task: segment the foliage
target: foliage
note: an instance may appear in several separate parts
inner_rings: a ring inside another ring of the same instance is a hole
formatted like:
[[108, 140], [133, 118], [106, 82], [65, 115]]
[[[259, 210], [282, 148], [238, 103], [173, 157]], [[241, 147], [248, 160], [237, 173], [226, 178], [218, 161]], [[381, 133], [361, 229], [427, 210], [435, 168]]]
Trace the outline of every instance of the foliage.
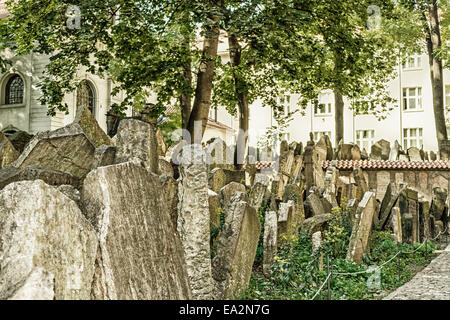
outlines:
[[[333, 300], [376, 299], [399, 287], [411, 279], [416, 272], [430, 262], [435, 256], [432, 252], [439, 247], [434, 241], [428, 241], [426, 246], [414, 245], [416, 251], [412, 254], [412, 245], [394, 243], [389, 232], [373, 230], [369, 242], [369, 253], [365, 255], [362, 264], [358, 265], [352, 261], [346, 260], [346, 255], [350, 234], [345, 204], [342, 208], [333, 208], [334, 217], [325, 233], [320, 252], [312, 253], [312, 244], [310, 236], [301, 232], [295, 242], [280, 249], [274, 263], [270, 278], [265, 277], [255, 268], [251, 278], [250, 287], [240, 298], [247, 299], [271, 299], [298, 300], [311, 299], [316, 293], [327, 278], [327, 259], [328, 255], [333, 273], [348, 273], [363, 272], [358, 274], [348, 275], [340, 275], [334, 274], [331, 278], [331, 294]], [[380, 272], [380, 288], [370, 288], [367, 282], [373, 279], [374, 271], [367, 272], [371, 266], [380, 266], [397, 254], [399, 250], [403, 251], [399, 256], [383, 266]], [[315, 300], [327, 299], [326, 284]], [[319, 270], [319, 261], [322, 252], [324, 260], [324, 271]], [[289, 246], [293, 244], [293, 251]]]

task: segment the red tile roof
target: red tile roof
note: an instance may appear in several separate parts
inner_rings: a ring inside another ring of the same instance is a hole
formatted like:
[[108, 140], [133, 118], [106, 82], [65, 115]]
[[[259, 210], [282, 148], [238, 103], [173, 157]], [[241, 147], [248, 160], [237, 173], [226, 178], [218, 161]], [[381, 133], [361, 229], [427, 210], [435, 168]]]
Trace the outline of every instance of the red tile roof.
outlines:
[[334, 162], [334, 166], [338, 169], [343, 170], [350, 170], [356, 167], [360, 167], [363, 169], [380, 169], [397, 170], [406, 169], [429, 170], [450, 170], [450, 160], [424, 161], [396, 161], [374, 160], [336, 160], [334, 161], [324, 161], [323, 168], [326, 169], [332, 165], [332, 162]]
[[[360, 167], [363, 169], [374, 170], [378, 169], [391, 170], [408, 170], [412, 169], [423, 170], [450, 170], [450, 160], [424, 161], [395, 161], [373, 160], [336, 160], [332, 161], [324, 161], [322, 166], [325, 171], [333, 163], [336, 168], [340, 170], [352, 170], [356, 167]], [[274, 167], [275, 162], [256, 162], [255, 164], [257, 169], [270, 168]]]

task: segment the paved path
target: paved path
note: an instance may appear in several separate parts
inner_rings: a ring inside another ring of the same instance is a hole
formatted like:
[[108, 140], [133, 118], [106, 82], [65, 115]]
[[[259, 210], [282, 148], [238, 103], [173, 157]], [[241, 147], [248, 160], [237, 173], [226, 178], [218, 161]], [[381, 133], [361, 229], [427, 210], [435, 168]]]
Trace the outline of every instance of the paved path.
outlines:
[[383, 300], [450, 300], [450, 244], [445, 250], [424, 269], [413, 277], [410, 281], [387, 296]]

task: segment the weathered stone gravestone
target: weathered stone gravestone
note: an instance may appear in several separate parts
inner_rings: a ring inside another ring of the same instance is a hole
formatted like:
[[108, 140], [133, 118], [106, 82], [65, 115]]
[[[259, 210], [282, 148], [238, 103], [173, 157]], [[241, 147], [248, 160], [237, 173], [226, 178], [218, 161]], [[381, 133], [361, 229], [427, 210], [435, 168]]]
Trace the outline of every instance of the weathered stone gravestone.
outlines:
[[160, 128], [157, 128], [155, 133], [156, 135], [157, 142], [158, 156], [161, 157], [165, 157], [166, 153], [168, 149], [167, 143], [165, 142], [163, 134]]
[[399, 194], [398, 186], [394, 183], [389, 183], [384, 197], [381, 203], [379, 215], [379, 222], [378, 226], [382, 229], [384, 229], [390, 217], [391, 211], [393, 207], [397, 201]]
[[162, 158], [159, 158], [158, 161], [158, 169], [159, 169], [158, 173], [162, 175], [165, 175], [170, 177], [174, 177], [174, 171], [173, 167], [171, 163]]
[[179, 189], [179, 200], [178, 221], [177, 226], [183, 247], [187, 266], [187, 270], [194, 299], [213, 299], [213, 285], [211, 272], [210, 243], [210, 215], [208, 199], [208, 184], [206, 156], [200, 145], [189, 145], [183, 148], [180, 159], [180, 167], [181, 183]]
[[[6, 299], [33, 298], [44, 299], [53, 297], [58, 300], [89, 299], [94, 271], [94, 264], [98, 243], [97, 237], [92, 227], [82, 214], [76, 203], [54, 188], [46, 184], [42, 180], [11, 183], [0, 192], [0, 299]], [[51, 278], [55, 282], [48, 284]]]
[[[178, 299], [192, 299], [186, 267], [193, 260], [184, 260], [183, 248], [172, 221], [159, 177], [137, 164], [129, 162], [100, 168], [93, 171], [86, 177], [82, 192], [82, 202], [86, 216], [95, 227], [100, 243], [96, 262], [91, 299], [133, 300]], [[180, 235], [185, 242], [185, 222], [179, 218]], [[180, 215], [184, 220], [188, 220], [186, 208], [182, 208]], [[198, 228], [190, 228], [189, 234], [197, 234]], [[209, 242], [209, 214], [207, 210], [207, 229]], [[196, 246], [193, 240], [192, 247]], [[209, 256], [209, 250], [205, 255]], [[184, 201], [189, 197], [185, 196]]]
[[277, 201], [282, 199], [284, 194], [284, 190], [289, 181], [291, 177], [291, 174], [294, 163], [294, 151], [290, 150], [289, 150], [282, 154], [280, 158], [279, 171], [279, 177], [278, 188], [276, 196]]
[[311, 186], [316, 186], [320, 188], [324, 188], [324, 175], [322, 167], [322, 163], [319, 160], [319, 155], [315, 152], [314, 147], [314, 143], [311, 136], [311, 140], [308, 143], [305, 149], [304, 156], [304, 162], [306, 186], [307, 191]]
[[336, 199], [337, 190], [336, 189], [337, 181], [339, 177], [339, 170], [332, 166], [330, 166], [327, 170], [325, 174], [325, 188], [323, 196], [329, 203], [333, 203]]
[[398, 205], [400, 209], [401, 214], [402, 230], [402, 241], [412, 244], [415, 242], [419, 241], [419, 219], [418, 196], [418, 191], [408, 188], [404, 188], [400, 193], [398, 201]]
[[219, 212], [220, 206], [220, 200], [219, 195], [215, 192], [211, 190], [208, 190], [208, 198], [210, 217], [210, 229], [218, 228], [219, 227], [221, 223], [220, 218], [220, 210]]
[[268, 187], [261, 183], [255, 183], [252, 187], [250, 191], [249, 198], [249, 205], [253, 207], [257, 211], [258, 211], [264, 199], [265, 199], [267, 188]]
[[93, 170], [99, 167], [107, 166], [113, 164], [115, 159], [116, 148], [111, 146], [105, 145], [101, 145], [95, 149], [94, 158], [93, 164], [91, 169]]
[[278, 237], [278, 243], [282, 245], [287, 243], [291, 241], [292, 236], [295, 236], [297, 232], [297, 222], [295, 214], [295, 203], [291, 200], [286, 203], [280, 203], [278, 218], [278, 229], [277, 233]]
[[115, 162], [117, 164], [125, 162], [136, 161], [141, 162], [147, 169], [156, 174], [158, 173], [159, 169], [158, 161], [159, 157], [158, 154], [155, 130], [153, 125], [142, 121], [131, 119], [125, 119], [120, 122], [117, 135], [116, 136], [117, 141], [116, 142], [117, 148]]
[[0, 169], [9, 165], [13, 162], [19, 157], [19, 153], [14, 147], [7, 137], [0, 132]]
[[397, 207], [393, 207], [392, 210], [392, 217], [391, 221], [392, 227], [394, 233], [395, 239], [397, 243], [402, 243], [402, 225], [400, 209]]
[[389, 160], [390, 152], [390, 143], [384, 139], [377, 141], [373, 146], [372, 144], [370, 158], [373, 160]]
[[331, 141], [328, 135], [323, 135], [315, 145], [314, 147], [315, 151], [318, 155], [318, 159], [320, 162], [328, 160], [332, 160], [333, 156], [333, 150]]
[[437, 160], [437, 156], [435, 152], [431, 151], [430, 150], [429, 156], [431, 161], [435, 161]]
[[341, 140], [338, 145], [337, 147], [336, 154], [336, 159], [339, 160], [352, 160], [352, 151], [353, 145], [351, 144], [344, 144], [342, 140]]
[[217, 254], [212, 261], [214, 284], [214, 299], [229, 299], [238, 297], [248, 286], [261, 230], [259, 219], [255, 209], [247, 204], [243, 193], [236, 193], [233, 197], [225, 215], [225, 223], [217, 247]]
[[208, 181], [209, 187], [212, 190], [217, 193], [219, 193], [222, 188], [226, 185], [226, 180], [227, 178], [222, 168], [215, 168], [210, 172]]
[[423, 161], [423, 159], [418, 148], [414, 147], [410, 147], [407, 151], [407, 153], [409, 157], [410, 161]]
[[0, 190], [9, 184], [13, 182], [23, 181], [42, 180], [46, 183], [53, 186], [66, 185], [71, 185], [75, 187], [79, 187], [80, 182], [79, 178], [68, 173], [58, 171], [49, 169], [45, 169], [37, 167], [31, 166], [27, 167], [24, 169], [19, 169], [15, 167], [9, 166], [0, 170]]
[[315, 193], [311, 193], [306, 199], [305, 204], [305, 216], [308, 218], [312, 216], [316, 216], [326, 214], [324, 213], [329, 213], [331, 212], [326, 212], [323, 206], [323, 203], [320, 197]]
[[301, 174], [303, 167], [303, 157], [301, 156], [295, 156], [290, 179], [289, 178], [289, 183], [300, 183], [298, 182], [302, 180]]
[[226, 178], [226, 184], [228, 184], [232, 182], [235, 182], [245, 184], [246, 179], [244, 170], [233, 170], [223, 169], [223, 173], [225, 174]]
[[316, 216], [307, 219], [303, 222], [301, 227], [303, 232], [308, 234], [311, 235], [316, 232], [325, 230], [328, 226], [328, 222], [332, 219], [332, 214], [324, 214]]
[[354, 145], [353, 146], [351, 150], [352, 158], [352, 160], [358, 161], [361, 160], [361, 151], [358, 145], [356, 144]]
[[389, 158], [390, 161], [394, 161], [398, 160], [401, 149], [401, 147], [397, 140], [395, 140], [394, 145], [391, 149], [390, 151]]
[[178, 195], [179, 181], [175, 180], [172, 176], [162, 175], [159, 177], [162, 185], [162, 191], [164, 195], [173, 225], [177, 228], [178, 212], [178, 204], [179, 200]]
[[264, 228], [264, 232], [263, 249], [264, 247], [263, 256], [263, 272], [265, 276], [269, 277], [271, 273], [271, 268], [273, 264], [274, 258], [277, 252], [277, 241], [278, 237], [277, 233], [278, 225], [278, 220], [276, 212], [272, 211], [268, 211], [265, 217]]
[[8, 139], [14, 147], [19, 153], [22, 153], [25, 147], [29, 142], [32, 138], [34, 136], [24, 131], [18, 129], [11, 126], [9, 126], [2, 130], [2, 132]]
[[[322, 239], [322, 232], [320, 231], [318, 231], [313, 234], [312, 235], [312, 254], [315, 255], [320, 251]], [[318, 266], [320, 271], [323, 271], [323, 254], [321, 251], [318, 260]]]
[[83, 106], [78, 108], [73, 123], [79, 124], [85, 134], [96, 147], [100, 147], [101, 145], [114, 146], [114, 142], [112, 140], [101, 128], [95, 118], [91, 113], [87, 106]]
[[369, 191], [364, 194], [363, 198], [359, 204], [357, 210], [356, 217], [357, 221], [354, 223], [351, 237], [347, 254], [347, 259], [355, 261], [359, 265], [362, 261], [362, 256], [366, 251], [369, 238], [372, 229], [373, 221], [373, 217], [375, 213], [376, 207], [375, 194]]
[[41, 168], [64, 172], [71, 174], [81, 179], [91, 170], [94, 159], [95, 146], [85, 134], [80, 125], [74, 123], [62, 128], [52, 131], [41, 132], [34, 136], [18, 159], [12, 165], [20, 169], [23, 169], [30, 166], [36, 166]]
[[432, 201], [431, 203], [430, 214], [434, 216], [435, 220], [443, 220], [443, 215], [445, 210], [447, 198], [447, 190], [444, 189], [440, 187], [434, 187], [433, 190]]
[[290, 184], [286, 186], [285, 193], [282, 201], [287, 202], [291, 200], [294, 201], [295, 205], [296, 214], [296, 219], [298, 223], [302, 223], [303, 222], [305, 218], [305, 214], [303, 198], [304, 191], [302, 185], [292, 184]]
[[206, 159], [207, 163], [210, 167], [210, 169], [217, 168], [217, 167], [230, 170], [234, 170], [234, 150], [226, 145], [226, 143], [222, 139], [218, 138], [211, 138], [206, 144], [205, 153], [206, 151]]
[[246, 194], [246, 189], [244, 185], [236, 182], [231, 182], [222, 188], [219, 193], [221, 205], [225, 213], [229, 211], [228, 208], [229, 207], [231, 203], [231, 199], [235, 194], [240, 193]]

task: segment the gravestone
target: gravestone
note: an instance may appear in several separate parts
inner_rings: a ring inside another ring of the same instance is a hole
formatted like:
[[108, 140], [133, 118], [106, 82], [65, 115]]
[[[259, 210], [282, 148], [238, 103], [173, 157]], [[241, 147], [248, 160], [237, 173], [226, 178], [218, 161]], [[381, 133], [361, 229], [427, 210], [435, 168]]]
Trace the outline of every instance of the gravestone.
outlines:
[[245, 200], [246, 198], [245, 194], [238, 192], [231, 198], [230, 203], [225, 214], [225, 223], [218, 242], [217, 249], [217, 254], [212, 261], [212, 273], [214, 281], [214, 298], [219, 300], [236, 298], [248, 287], [261, 231], [261, 227], [258, 216], [254, 208], [248, 205]]
[[[32, 298], [25, 292], [28, 286], [31, 296], [38, 294], [38, 299], [44, 299], [52, 297], [57, 300], [89, 300], [94, 272], [94, 263], [97, 251], [98, 241], [94, 229], [86, 219], [75, 202], [71, 200], [55, 188], [46, 184], [42, 180], [16, 182], [9, 185], [0, 192], [0, 293], [0, 299], [17, 298]], [[50, 279], [54, 279], [50, 286], [48, 283]]]
[[137, 161], [142, 163], [147, 169], [156, 174], [158, 174], [159, 169], [158, 160], [159, 159], [157, 145], [157, 141], [154, 126], [149, 123], [133, 119], [125, 119], [120, 122], [118, 129], [118, 132], [116, 136], [116, 142], [117, 148], [115, 160], [116, 164], [132, 161]]
[[177, 228], [182, 244], [187, 265], [187, 271], [192, 292], [193, 299], [213, 299], [213, 288], [210, 255], [210, 215], [208, 199], [208, 182], [206, 156], [200, 145], [196, 144], [187, 146], [182, 149], [180, 160], [180, 170], [181, 180], [179, 188], [179, 198]]
[[383, 139], [378, 141], [373, 145], [372, 144], [371, 150], [370, 159], [375, 160], [389, 160], [390, 150], [390, 143]]
[[[183, 246], [179, 239], [186, 240], [186, 234], [183, 228], [189, 219], [186, 208], [189, 197], [185, 194], [180, 216], [185, 219], [180, 222], [179, 216], [179, 238], [172, 220], [159, 176], [155, 175], [136, 163], [128, 162], [99, 168], [89, 173], [82, 188], [82, 202], [85, 215], [95, 228], [99, 241], [99, 245], [92, 284], [91, 299], [98, 300], [137, 300], [188, 299], [192, 298], [186, 265], [190, 266], [192, 256], [183, 256]], [[199, 223], [189, 225], [189, 235], [194, 234], [198, 237]], [[209, 214], [207, 210], [207, 230], [209, 242]], [[196, 248], [194, 240], [190, 242], [191, 248]], [[200, 258], [195, 265], [200, 268]], [[191, 213], [200, 214], [199, 209]], [[209, 251], [206, 254], [209, 262]], [[202, 285], [206, 287], [207, 280]]]
[[263, 249], [264, 247], [263, 256], [263, 272], [266, 277], [270, 276], [274, 258], [277, 253], [277, 241], [278, 237], [277, 233], [278, 225], [278, 220], [276, 212], [272, 211], [267, 211], [265, 218], [264, 226], [264, 230]]
[[0, 169], [9, 165], [15, 161], [19, 157], [19, 153], [14, 147], [12, 144], [4, 134], [0, 132]]
[[375, 213], [376, 208], [375, 193], [368, 191], [364, 195], [361, 201], [358, 206], [356, 214], [356, 220], [353, 226], [348, 249], [347, 255], [347, 259], [355, 261], [357, 264], [361, 264], [363, 255], [366, 252], [369, 238], [372, 229], [373, 221], [373, 217]]
[[33, 166], [68, 173], [77, 177], [83, 179], [91, 169], [94, 161], [95, 146], [85, 134], [80, 125], [74, 123], [56, 130], [41, 132], [34, 136], [16, 161], [12, 165], [20, 169], [25, 169], [26, 167]]

